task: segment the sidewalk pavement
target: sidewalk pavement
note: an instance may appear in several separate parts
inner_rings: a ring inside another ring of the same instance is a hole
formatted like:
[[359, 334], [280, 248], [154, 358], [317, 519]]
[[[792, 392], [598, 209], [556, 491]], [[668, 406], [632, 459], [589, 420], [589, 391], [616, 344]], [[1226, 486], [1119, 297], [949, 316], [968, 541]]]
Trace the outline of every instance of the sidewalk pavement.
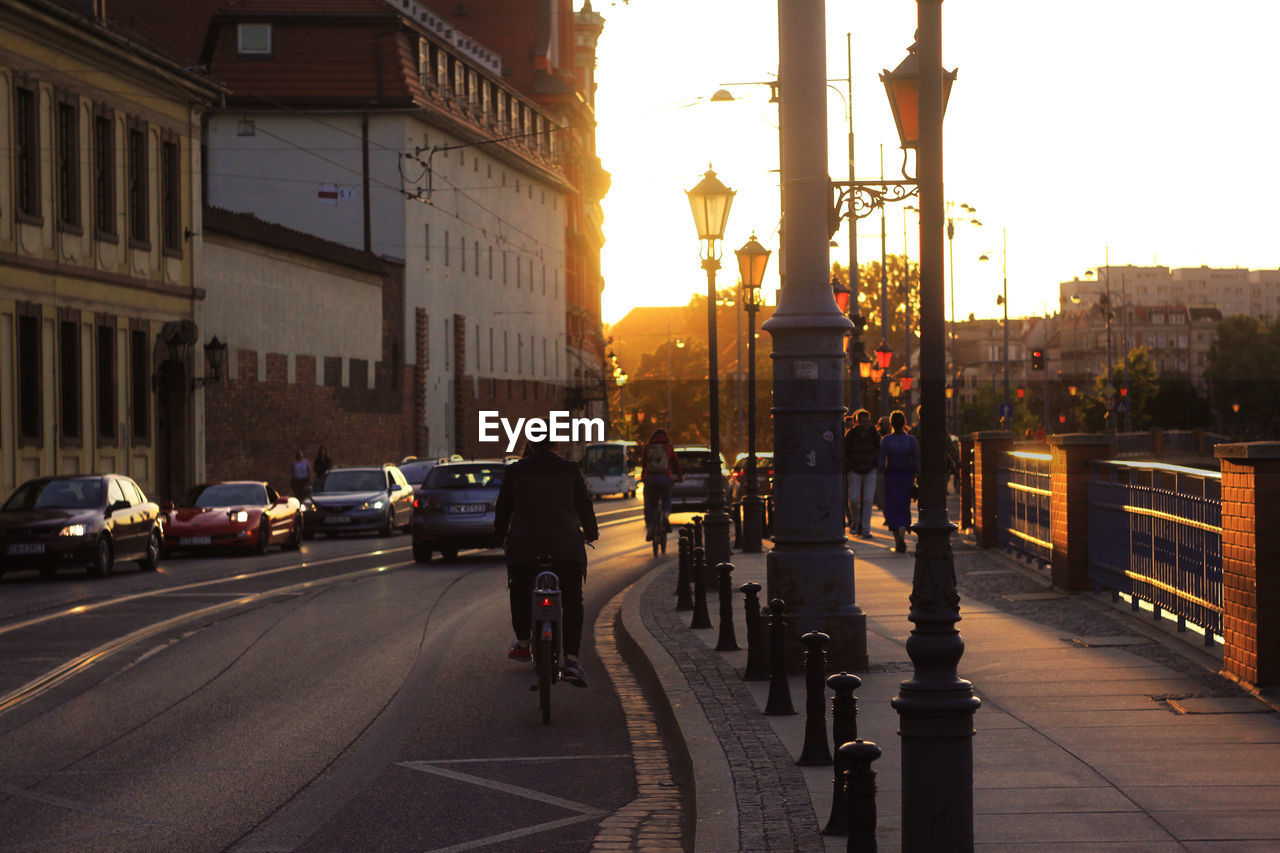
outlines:
[[[970, 539], [959, 533], [952, 539], [961, 594], [961, 633], [966, 643], [959, 674], [972, 682], [982, 702], [973, 723], [975, 849], [989, 851], [1122, 852], [1195, 851], [1218, 853], [1280, 851], [1280, 717], [1274, 699], [1254, 697], [1216, 675], [1219, 662], [1196, 635], [1181, 635], [1090, 594], [1063, 595], [1049, 588], [1047, 574], [994, 551], [977, 550]], [[673, 758], [682, 786], [693, 786], [695, 851], [844, 851], [847, 839], [818, 834], [831, 812], [832, 768], [795, 766], [804, 739], [804, 674], [789, 677], [796, 716], [763, 716], [769, 682], [744, 682], [746, 636], [742, 594], [734, 592], [735, 631], [740, 652], [716, 652], [718, 629], [690, 630], [691, 613], [675, 611], [676, 557], [669, 558], [627, 592], [618, 628], [639, 649], [668, 706]], [[906, 618], [914, 555], [894, 553], [888, 531], [878, 528], [873, 542], [854, 540], [857, 602], [866, 614], [870, 671], [859, 673], [857, 733], [878, 744], [877, 842], [881, 853], [900, 850], [900, 747], [892, 699], [913, 670], [904, 646], [911, 627]], [[766, 586], [765, 554], [734, 554], [733, 589], [750, 580]], [[718, 624], [718, 605], [711, 591], [708, 611]], [[825, 729], [830, 737], [830, 695], [827, 690]]]

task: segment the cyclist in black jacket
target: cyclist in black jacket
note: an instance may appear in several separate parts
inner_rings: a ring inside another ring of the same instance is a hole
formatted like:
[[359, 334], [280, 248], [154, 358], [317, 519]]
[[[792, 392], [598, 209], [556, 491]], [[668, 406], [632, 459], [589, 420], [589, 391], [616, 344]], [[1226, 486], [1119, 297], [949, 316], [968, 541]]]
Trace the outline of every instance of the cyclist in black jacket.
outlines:
[[578, 661], [584, 619], [582, 589], [587, 566], [585, 543], [597, 540], [599, 532], [590, 495], [579, 467], [557, 455], [550, 441], [530, 442], [523, 458], [507, 469], [496, 503], [495, 520], [498, 535], [504, 537], [512, 624], [516, 637], [507, 654], [513, 660], [528, 660], [532, 626], [531, 605], [533, 585], [537, 575], [548, 562], [559, 578], [562, 593], [564, 665], [565, 680], [582, 688], [588, 685]]

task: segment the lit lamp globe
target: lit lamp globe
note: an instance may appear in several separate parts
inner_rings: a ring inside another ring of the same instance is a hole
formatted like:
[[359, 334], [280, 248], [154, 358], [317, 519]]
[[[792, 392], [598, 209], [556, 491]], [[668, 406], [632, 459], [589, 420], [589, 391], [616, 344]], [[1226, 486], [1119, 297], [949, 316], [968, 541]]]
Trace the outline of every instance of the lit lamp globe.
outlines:
[[753, 233], [747, 243], [736, 251], [741, 281], [743, 307], [748, 316], [748, 349], [747, 356], [748, 370], [747, 411], [748, 439], [744, 493], [741, 503], [741, 547], [744, 552], [757, 553], [762, 550], [763, 530], [763, 502], [759, 495], [756, 456], [756, 428], [755, 315], [759, 305], [759, 292], [771, 252], [762, 246]]
[[[908, 56], [892, 71], [885, 70], [879, 76], [885, 88], [903, 149], [915, 149], [919, 141], [919, 91], [917, 45], [913, 44], [908, 50]], [[955, 69], [943, 72], [943, 110], [944, 114], [956, 73]]]
[[711, 243], [722, 240], [729, 212], [735, 193], [721, 182], [710, 167], [703, 178], [693, 189], [686, 191], [700, 240]]

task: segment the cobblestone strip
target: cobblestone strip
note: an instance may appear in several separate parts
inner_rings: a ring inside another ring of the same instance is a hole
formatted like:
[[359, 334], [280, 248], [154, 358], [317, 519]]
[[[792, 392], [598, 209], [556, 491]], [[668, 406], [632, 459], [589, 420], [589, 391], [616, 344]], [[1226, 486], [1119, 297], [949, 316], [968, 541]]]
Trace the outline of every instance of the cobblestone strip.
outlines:
[[675, 568], [651, 583], [639, 607], [646, 628], [667, 650], [682, 671], [724, 751], [731, 770], [739, 814], [739, 850], [754, 853], [780, 853], [784, 851], [821, 851], [825, 849], [804, 777], [762, 713], [737, 672], [687, 626], [688, 614], [675, 612], [671, 598], [663, 593], [675, 587]]
[[672, 778], [667, 753], [658, 730], [655, 718], [644, 697], [640, 686], [619, 653], [615, 638], [614, 627], [625, 591], [612, 599], [602, 610], [594, 626], [595, 650], [609, 673], [625, 715], [634, 763], [638, 796], [632, 802], [611, 814], [600, 823], [591, 850], [595, 853], [683, 853], [680, 792]]

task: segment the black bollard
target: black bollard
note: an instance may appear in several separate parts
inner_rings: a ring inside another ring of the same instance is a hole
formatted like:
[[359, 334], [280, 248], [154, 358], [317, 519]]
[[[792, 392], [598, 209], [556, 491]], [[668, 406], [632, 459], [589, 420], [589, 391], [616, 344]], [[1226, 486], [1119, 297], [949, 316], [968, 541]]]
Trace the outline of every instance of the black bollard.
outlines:
[[783, 614], [785, 604], [781, 599], [775, 598], [769, 602], [770, 618], [770, 651], [771, 669], [769, 691], [766, 707], [763, 713], [767, 715], [793, 715], [797, 713], [792, 703], [786, 669], [785, 644], [785, 620]]
[[707, 603], [705, 578], [706, 574], [705, 565], [705, 552], [701, 546], [695, 546], [693, 550], [693, 560], [692, 567], [694, 594], [693, 616], [691, 625], [691, 629], [701, 629], [713, 627], [709, 617]]
[[693, 534], [694, 538], [693, 542], [695, 547], [704, 547], [703, 534], [703, 516], [694, 516], [692, 520], [693, 524]]
[[[844, 744], [857, 740], [857, 702], [854, 692], [861, 684], [861, 677], [845, 672], [830, 675], [826, 680], [827, 686], [835, 692], [832, 701], [832, 724], [833, 744]], [[848, 835], [849, 823], [843, 761], [840, 751], [837, 749], [834, 761], [833, 795], [830, 816], [821, 834], [832, 835]]]
[[875, 800], [877, 772], [870, 765], [882, 755], [880, 748], [872, 741], [856, 740], [839, 746], [837, 753], [845, 767], [845, 786], [850, 823], [846, 853], [877, 853], [876, 835], [877, 819]]
[[676, 593], [677, 597], [676, 611], [687, 611], [692, 610], [694, 606], [691, 592], [692, 560], [692, 529], [687, 525], [679, 527], [678, 536], [678, 576]]
[[743, 679], [747, 681], [763, 681], [769, 679], [768, 652], [758, 594], [762, 588], [760, 584], [752, 582], [741, 585], [740, 590], [745, 596], [744, 606], [748, 648], [747, 660]]
[[832, 763], [832, 755], [828, 745], [825, 724], [825, 686], [826, 646], [830, 639], [829, 635], [821, 632], [808, 632], [801, 637], [801, 642], [805, 647], [806, 685], [806, 719], [804, 740], [801, 754], [796, 763], [802, 766], [824, 766]]
[[741, 500], [732, 504], [732, 516], [734, 536], [733, 541], [733, 549], [741, 549], [742, 533], [742, 507]]
[[716, 651], [735, 651], [739, 649], [736, 639], [733, 616], [733, 608], [731, 584], [731, 577], [734, 567], [731, 563], [724, 562], [717, 565], [720, 625]]

